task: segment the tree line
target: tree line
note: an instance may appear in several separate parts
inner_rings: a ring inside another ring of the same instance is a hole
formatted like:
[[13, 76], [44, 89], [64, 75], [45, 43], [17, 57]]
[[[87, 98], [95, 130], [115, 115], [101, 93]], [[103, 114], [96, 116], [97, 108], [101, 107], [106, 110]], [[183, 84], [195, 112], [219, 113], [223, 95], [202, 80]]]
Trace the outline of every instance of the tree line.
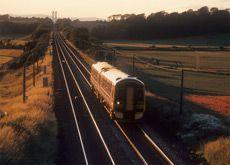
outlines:
[[27, 65], [38, 60], [42, 57], [44, 56], [45, 52], [47, 49], [49, 42], [50, 33], [52, 29], [53, 25], [52, 21], [49, 19], [44, 19], [44, 20], [40, 22], [35, 30], [31, 33], [31, 37], [30, 42], [26, 43], [23, 49], [24, 49], [24, 51], [22, 55], [20, 57], [12, 59], [12, 60], [7, 63], [6, 63], [5, 67], [12, 69], [19, 68], [17, 67], [22, 67], [25, 62], [27, 62]]
[[0, 15], [0, 34], [29, 34], [33, 32], [38, 26], [40, 24], [45, 21], [47, 21], [50, 19], [48, 18], [33, 18], [15, 17], [11, 17], [10, 15], [6, 14], [4, 15]]
[[102, 42], [94, 37], [90, 34], [90, 29], [89, 29], [85, 27], [81, 27], [75, 26], [75, 21], [71, 21], [70, 19], [58, 19], [57, 24], [56, 23], [58, 30], [62, 31], [62, 33], [66, 39], [67, 39], [74, 45], [81, 50], [89, 55], [94, 59], [100, 61], [104, 61], [111, 62], [115, 60], [114, 55], [115, 53], [113, 49], [105, 46]]
[[4, 22], [0, 22], [0, 34], [28, 34], [34, 31], [36, 28], [38, 24], [39, 23], [32, 23], [26, 24], [22, 23], [18, 23], [6, 21], [2, 21]]
[[107, 24], [103, 24], [96, 26], [92, 28], [91, 33], [94, 37], [105, 40], [112, 39], [147, 39], [149, 40], [157, 38], [165, 38], [180, 37], [200, 35], [204, 35], [220, 33], [230, 33], [230, 13], [228, 9], [220, 10], [214, 7], [210, 9], [205, 6], [195, 11], [191, 9], [187, 11], [180, 13], [175, 12], [169, 13], [162, 11], [155, 13], [153, 13], [146, 17], [144, 14], [137, 14], [139, 15], [131, 14], [127, 14], [123, 15], [119, 14], [115, 15], [109, 17]]

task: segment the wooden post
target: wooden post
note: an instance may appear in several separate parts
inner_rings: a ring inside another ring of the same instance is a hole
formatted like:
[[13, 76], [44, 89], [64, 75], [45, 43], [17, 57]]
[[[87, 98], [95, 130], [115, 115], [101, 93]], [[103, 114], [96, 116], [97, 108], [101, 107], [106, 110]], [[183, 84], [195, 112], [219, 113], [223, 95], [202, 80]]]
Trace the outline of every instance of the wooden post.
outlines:
[[196, 70], [199, 70], [200, 62], [200, 56], [198, 55], [196, 55]]
[[26, 99], [26, 64], [24, 64], [23, 67], [23, 83], [22, 81], [23, 85], [22, 87], [23, 87], [22, 93], [23, 91], [23, 103], [25, 103]]
[[37, 75], [39, 72], [39, 58], [37, 61]]
[[43, 77], [43, 87], [48, 87], [48, 77]]
[[33, 86], [35, 86], [35, 65], [33, 61]]
[[116, 50], [115, 49], [113, 54], [112, 61], [113, 66], [115, 63], [116, 54]]
[[134, 76], [135, 74], [135, 55], [133, 55], [132, 60], [132, 72]]
[[180, 97], [180, 114], [184, 113], [183, 112], [183, 94], [184, 88], [183, 90], [184, 86], [184, 71], [182, 68], [181, 75], [181, 84]]
[[43, 73], [46, 74], [46, 73], [47, 68], [45, 64], [43, 68]]

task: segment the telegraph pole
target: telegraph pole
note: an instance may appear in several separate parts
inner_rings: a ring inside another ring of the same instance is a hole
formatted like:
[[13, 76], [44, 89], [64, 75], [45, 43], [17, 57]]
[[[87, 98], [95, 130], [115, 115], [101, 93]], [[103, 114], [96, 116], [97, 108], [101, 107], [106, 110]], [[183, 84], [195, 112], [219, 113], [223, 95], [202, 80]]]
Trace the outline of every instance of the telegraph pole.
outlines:
[[132, 60], [132, 72], [134, 76], [135, 74], [135, 55], [133, 55]]
[[23, 94], [23, 103], [25, 103], [26, 99], [26, 64], [24, 64], [23, 67], [23, 92], [22, 90]]
[[35, 62], [33, 62], [33, 86], [35, 86]]
[[180, 98], [180, 114], [184, 113], [183, 112], [183, 96], [184, 92], [183, 94], [184, 90], [183, 87], [184, 89], [184, 71], [182, 68], [181, 75], [181, 85]]
[[37, 75], [39, 72], [39, 57], [37, 60]]

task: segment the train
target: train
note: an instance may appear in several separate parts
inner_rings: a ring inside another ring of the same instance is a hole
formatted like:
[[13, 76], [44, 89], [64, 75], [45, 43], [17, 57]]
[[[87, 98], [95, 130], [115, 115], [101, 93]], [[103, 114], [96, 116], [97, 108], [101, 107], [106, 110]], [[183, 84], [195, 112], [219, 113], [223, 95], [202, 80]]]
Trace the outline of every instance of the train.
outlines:
[[90, 80], [92, 88], [96, 95], [100, 100], [107, 108], [111, 118], [116, 120], [129, 122], [132, 121], [136, 121], [142, 118], [144, 114], [145, 110], [145, 85], [142, 81], [135, 77], [133, 77], [123, 72], [115, 67], [111, 65], [106, 62], [98, 62], [91, 65], [90, 76]]

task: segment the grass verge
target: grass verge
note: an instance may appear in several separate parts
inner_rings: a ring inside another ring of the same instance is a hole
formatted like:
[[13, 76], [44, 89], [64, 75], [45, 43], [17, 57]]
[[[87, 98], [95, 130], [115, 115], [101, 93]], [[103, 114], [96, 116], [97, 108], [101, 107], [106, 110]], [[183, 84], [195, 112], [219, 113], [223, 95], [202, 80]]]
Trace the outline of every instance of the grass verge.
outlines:
[[[52, 60], [52, 56], [46, 55], [44, 59], [39, 61], [39, 66], [47, 65], [47, 71], [46, 75], [40, 72], [36, 75], [36, 86], [33, 88], [32, 81], [32, 66], [28, 67], [27, 72], [27, 92], [28, 100], [24, 105], [22, 99], [22, 69], [12, 70], [7, 71], [1, 75], [0, 80], [0, 162], [8, 164], [48, 164], [54, 163], [56, 158], [57, 146], [57, 141], [56, 137], [57, 133], [57, 125], [54, 113], [53, 112], [53, 95], [52, 97], [53, 90], [52, 86], [53, 82]], [[48, 87], [43, 87], [42, 77], [47, 76], [50, 82]]]
[[230, 154], [229, 150], [230, 146], [230, 138], [224, 138], [222, 137], [214, 141], [210, 142], [206, 144], [205, 143], [204, 150], [204, 155], [206, 159], [210, 165], [222, 165], [230, 162]]

